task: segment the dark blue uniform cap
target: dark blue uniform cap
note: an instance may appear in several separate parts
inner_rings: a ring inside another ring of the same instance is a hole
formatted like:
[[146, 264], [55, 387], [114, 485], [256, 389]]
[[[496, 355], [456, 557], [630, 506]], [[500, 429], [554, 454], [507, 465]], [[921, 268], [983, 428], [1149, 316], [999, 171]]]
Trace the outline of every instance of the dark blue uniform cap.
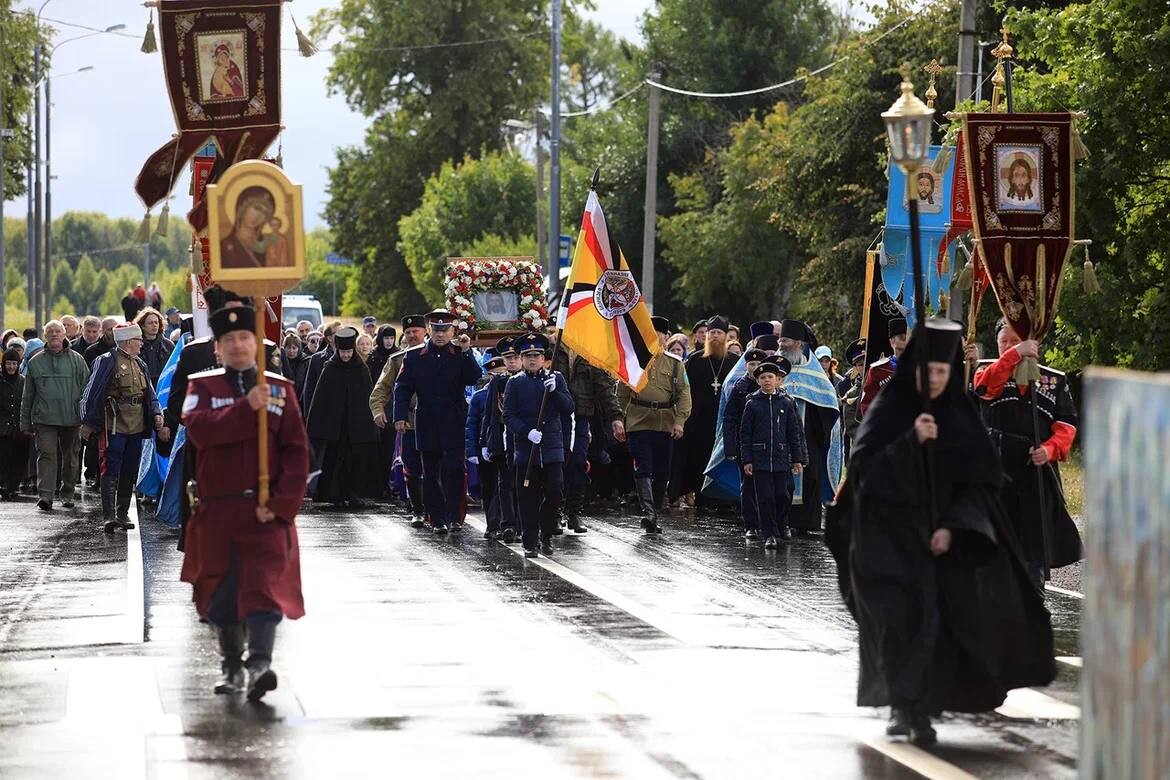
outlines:
[[515, 344], [516, 340], [516, 336], [507, 336], [500, 339], [497, 343], [495, 348], [497, 353], [502, 356], [512, 355], [516, 354]]
[[242, 331], [255, 332], [255, 317], [254, 310], [247, 306], [233, 306], [219, 309], [209, 316], [209, 323], [216, 340], [233, 331]]
[[521, 354], [537, 351], [543, 353], [549, 348], [550, 344], [549, 340], [545, 335], [534, 332], [530, 332], [519, 338], [515, 345], [515, 349]]
[[765, 321], [759, 321], [751, 324], [749, 328], [750, 337], [753, 339], [757, 338], [761, 336], [773, 334], [774, 330], [774, 327], [771, 322]]
[[425, 328], [427, 323], [427, 315], [408, 315], [403, 318], [402, 323], [404, 329], [414, 327]]
[[427, 321], [433, 327], [438, 327], [442, 328], [455, 326], [456, 316], [448, 310], [442, 309], [436, 309], [427, 314]]
[[845, 353], [847, 362], [851, 364], [857, 360], [864, 358], [866, 351], [866, 339], [858, 339], [850, 344], [847, 348]]
[[791, 372], [791, 362], [784, 358], [776, 360], [772, 360], [762, 363], [754, 370], [753, 374], [757, 379], [764, 373], [771, 373], [786, 376]]

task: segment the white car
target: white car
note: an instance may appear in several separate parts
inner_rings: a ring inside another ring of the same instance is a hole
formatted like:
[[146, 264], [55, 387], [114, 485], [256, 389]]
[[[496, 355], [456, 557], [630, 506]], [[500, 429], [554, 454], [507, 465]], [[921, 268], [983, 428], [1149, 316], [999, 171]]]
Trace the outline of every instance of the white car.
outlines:
[[323, 311], [320, 303], [311, 295], [285, 294], [282, 299], [282, 325], [285, 329], [296, 327], [297, 323], [303, 320], [310, 322], [315, 329], [321, 326], [323, 322]]

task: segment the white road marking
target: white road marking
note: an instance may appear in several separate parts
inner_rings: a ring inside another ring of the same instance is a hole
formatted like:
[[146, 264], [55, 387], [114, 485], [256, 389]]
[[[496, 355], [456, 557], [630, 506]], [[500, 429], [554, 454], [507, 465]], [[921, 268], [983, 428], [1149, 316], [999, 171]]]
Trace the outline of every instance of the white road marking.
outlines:
[[1022, 688], [1009, 691], [1006, 701], [996, 709], [997, 713], [1007, 718], [1019, 720], [1079, 720], [1081, 716], [1081, 707], [1063, 702], [1037, 690], [1029, 688]]
[[1045, 589], [1053, 593], [1069, 597], [1083, 600], [1085, 598], [1083, 594], [1075, 591], [1070, 590], [1047, 584], [1046, 583]]
[[1057, 656], [1055, 660], [1060, 663], [1062, 663], [1079, 669], [1083, 667], [1083, 662], [1081, 657]]
[[864, 740], [864, 744], [922, 776], [931, 780], [977, 780], [975, 776], [911, 744], [875, 737]]
[[125, 624], [126, 644], [140, 644], [144, 642], [144, 604], [145, 596], [143, 580], [143, 560], [140, 528], [141, 522], [137, 509], [137, 500], [131, 500], [129, 516], [135, 527], [127, 532], [126, 541], [126, 560], [127, 566]]

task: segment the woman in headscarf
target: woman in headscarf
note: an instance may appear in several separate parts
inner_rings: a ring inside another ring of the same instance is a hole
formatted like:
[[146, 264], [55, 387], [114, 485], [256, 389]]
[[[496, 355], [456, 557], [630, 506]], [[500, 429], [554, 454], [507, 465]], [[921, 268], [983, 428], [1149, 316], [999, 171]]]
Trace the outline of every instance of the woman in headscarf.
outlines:
[[336, 509], [348, 504], [351, 509], [360, 509], [368, 506], [361, 496], [380, 496], [380, 489], [373, 474], [378, 458], [377, 446], [380, 436], [369, 410], [369, 399], [373, 386], [368, 370], [356, 352], [357, 330], [345, 326], [334, 333], [336, 352], [325, 364], [313, 395], [307, 419], [307, 429], [315, 451], [322, 453], [321, 470], [314, 496], [315, 501], [332, 504]]
[[282, 362], [282, 372], [286, 378], [293, 382], [298, 394], [298, 402], [300, 398], [300, 389], [303, 387], [309, 364], [310, 355], [295, 332], [291, 332], [285, 336], [283, 343], [285, 356]]
[[899, 362], [896, 373], [866, 414], [853, 449], [847, 483], [842, 487], [825, 537], [838, 563], [839, 585], [859, 628], [860, 655], [859, 706], [891, 706], [887, 735], [909, 736], [915, 744], [930, 745], [938, 739], [929, 719], [943, 711], [982, 712], [1001, 706], [1009, 689], [1049, 684], [1055, 675], [1051, 621], [1038, 591], [1031, 585], [1015, 538], [997, 495], [1002, 475], [994, 447], [964, 386], [960, 325], [948, 320], [930, 320], [926, 325], [930, 407], [924, 404], [918, 376], [922, 348], [912, 340]]
[[380, 377], [385, 366], [392, 356], [399, 351], [396, 345], [396, 332], [394, 327], [385, 324], [379, 327], [374, 340], [374, 350], [367, 356], [366, 363], [372, 379], [376, 383]]
[[19, 373], [20, 358], [15, 350], [8, 349], [3, 352], [3, 363], [0, 367], [0, 495], [7, 500], [13, 500], [17, 497], [21, 482], [25, 477], [29, 460], [29, 438], [21, 432], [19, 422], [24, 382], [24, 377]]

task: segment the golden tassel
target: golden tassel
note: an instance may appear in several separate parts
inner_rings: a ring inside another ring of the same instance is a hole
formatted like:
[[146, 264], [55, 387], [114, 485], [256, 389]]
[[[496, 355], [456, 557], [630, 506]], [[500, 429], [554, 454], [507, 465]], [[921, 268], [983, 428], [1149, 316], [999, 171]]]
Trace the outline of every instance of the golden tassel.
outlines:
[[149, 242], [151, 233], [151, 219], [149, 210], [147, 210], [140, 225], [136, 238], [137, 242], [145, 244]]
[[1083, 291], [1089, 295], [1097, 295], [1101, 293], [1102, 289], [1098, 281], [1095, 271], [1094, 265], [1090, 258], [1087, 244], [1084, 248], [1084, 254], [1085, 258], [1083, 266], [1084, 270], [1083, 277]]
[[944, 250], [940, 265], [940, 274], [943, 275], [949, 274], [951, 269], [950, 262], [950, 253]]
[[1019, 386], [1030, 385], [1039, 381], [1041, 376], [1038, 361], [1034, 358], [1026, 357], [1017, 365], [1013, 373], [1013, 377]]
[[143, 43], [140, 49], [142, 53], [153, 53], [158, 51], [155, 31], [153, 19], [153, 10], [151, 10], [149, 19]]
[[946, 312], [949, 305], [949, 295], [944, 291], [939, 292], [939, 311]]
[[956, 289], [964, 291], [972, 289], [973, 285], [973, 269], [971, 260], [968, 260], [960, 271], [955, 284]]
[[1074, 119], [1071, 131], [1071, 151], [1074, 160], [1080, 160], [1089, 157], [1089, 151], [1082, 141]]
[[292, 19], [300, 54], [304, 57], [310, 57], [317, 53], [318, 49], [308, 37], [301, 31], [290, 11], [290, 18]]
[[169, 223], [169, 212], [170, 214], [169, 202], [166, 202], [160, 212], [159, 219], [156, 228], [156, 234], [161, 237], [166, 237], [168, 233]]
[[950, 146], [942, 146], [932, 165], [933, 170], [936, 175], [942, 176], [950, 162], [954, 152], [954, 147]]

